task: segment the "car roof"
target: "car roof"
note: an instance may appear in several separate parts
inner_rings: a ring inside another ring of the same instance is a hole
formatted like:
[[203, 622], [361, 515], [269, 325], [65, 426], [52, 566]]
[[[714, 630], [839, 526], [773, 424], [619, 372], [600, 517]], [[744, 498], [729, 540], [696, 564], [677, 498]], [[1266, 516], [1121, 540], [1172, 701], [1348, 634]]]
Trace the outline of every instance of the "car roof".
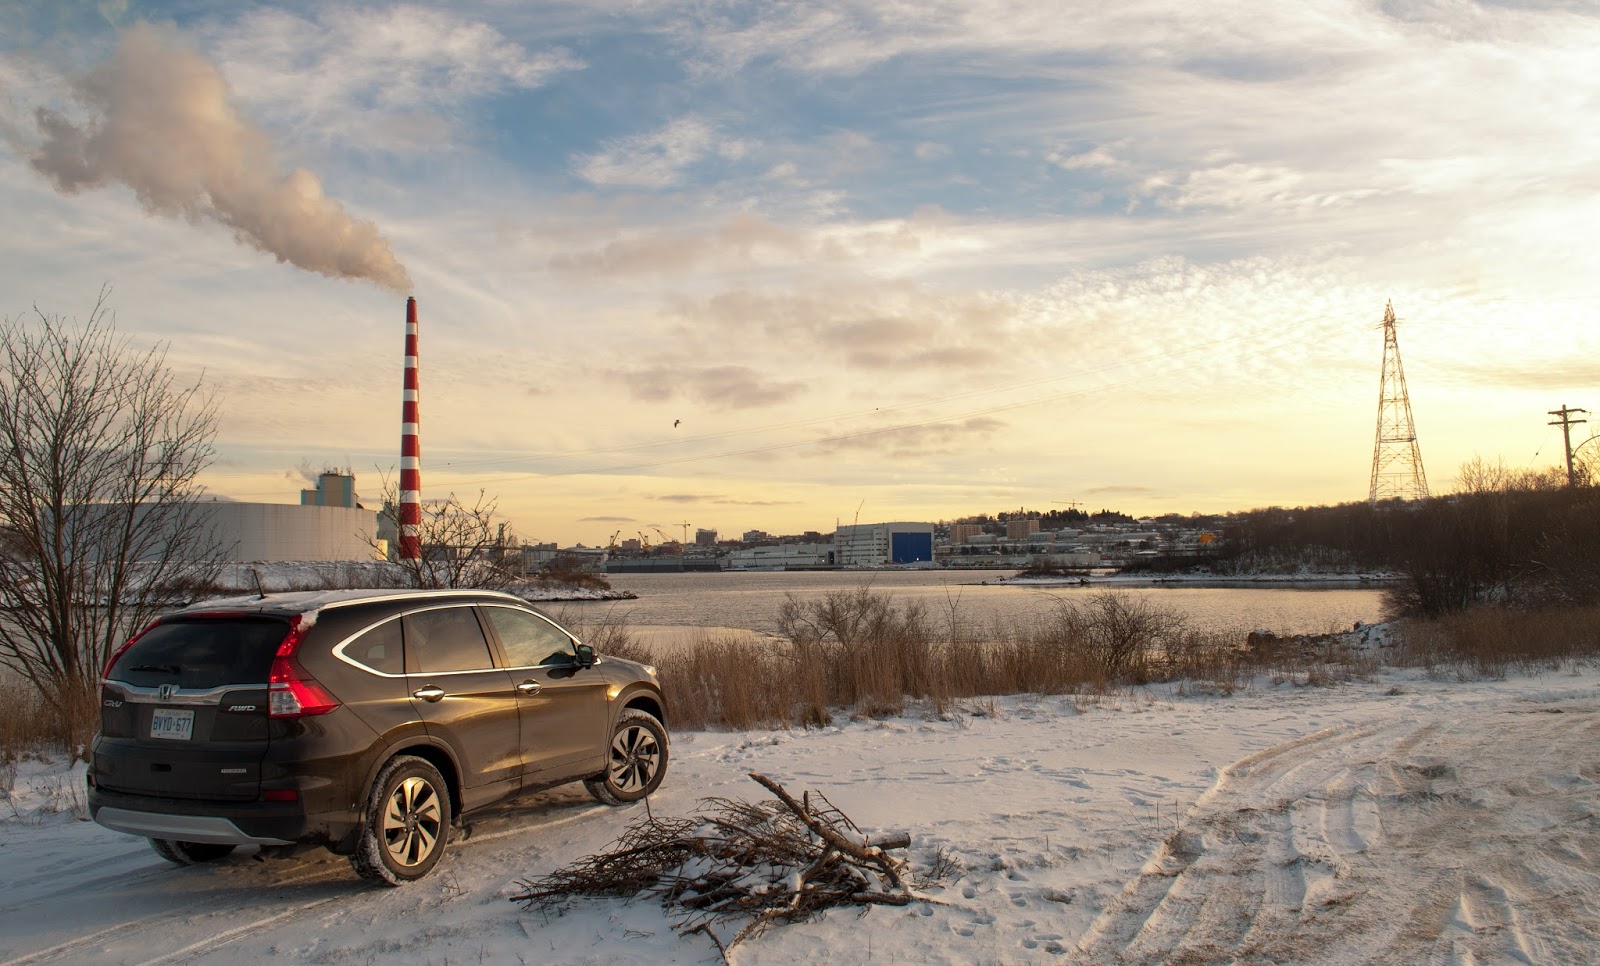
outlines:
[[298, 615], [314, 622], [317, 614], [326, 609], [380, 602], [427, 601], [504, 602], [534, 609], [525, 601], [513, 595], [496, 591], [468, 589], [423, 590], [399, 588], [303, 591], [244, 595], [203, 600], [169, 614], [166, 618], [222, 612], [282, 616]]

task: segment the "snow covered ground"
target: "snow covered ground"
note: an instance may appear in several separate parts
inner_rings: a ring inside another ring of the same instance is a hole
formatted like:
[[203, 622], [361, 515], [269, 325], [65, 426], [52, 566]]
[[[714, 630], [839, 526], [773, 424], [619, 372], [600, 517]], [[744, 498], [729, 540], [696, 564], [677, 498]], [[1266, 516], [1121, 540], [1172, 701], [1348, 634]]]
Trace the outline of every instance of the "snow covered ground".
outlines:
[[[657, 815], [687, 814], [703, 796], [767, 797], [746, 775], [759, 770], [795, 790], [818, 789], [866, 829], [909, 829], [920, 867], [941, 847], [963, 866], [959, 876], [921, 886], [923, 901], [777, 928], [734, 949], [735, 963], [1005, 963], [1206, 961], [1593, 962], [1600, 952], [1600, 670], [1570, 669], [1535, 677], [1464, 683], [1396, 671], [1330, 688], [1263, 679], [1230, 695], [1183, 694], [1165, 686], [1092, 701], [1061, 696], [968, 702], [952, 716], [849, 722], [818, 731], [677, 734], [669, 780], [651, 804]], [[72, 818], [82, 772], [33, 762], [17, 765], [11, 800], [0, 807], [0, 963], [255, 963], [269, 959], [319, 963], [718, 963], [718, 952], [704, 935], [681, 939], [655, 902], [582, 901], [561, 917], [526, 911], [507, 900], [521, 878], [549, 872], [606, 846], [643, 808], [605, 809], [572, 788], [533, 796], [481, 818], [431, 877], [402, 890], [360, 884], [343, 860], [316, 853], [298, 860], [258, 862], [244, 851], [213, 867], [176, 869], [138, 840]]]

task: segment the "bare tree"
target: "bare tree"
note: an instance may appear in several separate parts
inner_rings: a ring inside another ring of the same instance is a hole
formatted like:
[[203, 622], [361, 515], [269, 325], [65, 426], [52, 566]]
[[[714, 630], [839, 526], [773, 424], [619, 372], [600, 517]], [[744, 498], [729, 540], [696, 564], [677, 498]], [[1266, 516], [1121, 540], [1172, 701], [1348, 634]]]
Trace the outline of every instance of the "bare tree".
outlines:
[[[452, 493], [443, 500], [423, 501], [418, 535], [422, 558], [396, 561], [410, 585], [425, 589], [466, 587], [496, 589], [507, 587], [521, 576], [521, 550], [509, 522], [495, 520], [498, 500], [481, 491], [470, 507]], [[399, 534], [398, 492], [395, 482], [383, 474], [383, 530]], [[375, 547], [381, 547], [378, 538], [368, 540]]]
[[196, 476], [214, 459], [215, 401], [199, 382], [182, 384], [166, 366], [164, 346], [140, 352], [117, 333], [104, 289], [85, 323], [79, 325], [34, 309], [33, 317], [0, 321], [0, 608], [0, 666], [34, 684], [60, 716], [63, 738], [75, 745], [93, 730], [98, 682], [105, 661], [121, 641], [214, 572], [221, 555]]

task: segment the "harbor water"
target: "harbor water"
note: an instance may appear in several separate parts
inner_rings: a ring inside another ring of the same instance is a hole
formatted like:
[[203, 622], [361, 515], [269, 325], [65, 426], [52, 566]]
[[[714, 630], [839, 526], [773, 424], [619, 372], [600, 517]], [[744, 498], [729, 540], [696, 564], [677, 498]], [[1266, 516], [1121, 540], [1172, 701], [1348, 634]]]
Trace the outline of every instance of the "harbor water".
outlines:
[[1011, 627], [1043, 617], [1065, 602], [1081, 602], [1095, 594], [1111, 591], [1139, 596], [1166, 610], [1181, 613], [1198, 629], [1244, 634], [1260, 628], [1283, 634], [1327, 633], [1382, 619], [1382, 589], [1357, 582], [1224, 586], [1091, 584], [1087, 586], [1004, 583], [1010, 571], [911, 571], [745, 572], [618, 574], [608, 576], [613, 588], [635, 593], [636, 600], [570, 603], [550, 608], [564, 620], [579, 626], [603, 622], [626, 622], [630, 631], [651, 641], [687, 641], [721, 634], [765, 636], [775, 634], [780, 607], [790, 595], [803, 600], [863, 588], [886, 596], [898, 606], [920, 605], [935, 628], [948, 627], [952, 618], [965, 630], [980, 632]]

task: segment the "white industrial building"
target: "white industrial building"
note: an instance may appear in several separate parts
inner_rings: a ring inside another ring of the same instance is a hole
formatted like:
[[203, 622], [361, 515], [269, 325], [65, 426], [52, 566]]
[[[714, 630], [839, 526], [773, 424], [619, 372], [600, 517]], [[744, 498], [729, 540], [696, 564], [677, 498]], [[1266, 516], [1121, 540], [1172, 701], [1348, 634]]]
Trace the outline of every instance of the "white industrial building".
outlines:
[[831, 543], [789, 543], [776, 545], [767, 545], [737, 549], [727, 556], [727, 568], [731, 570], [780, 570], [811, 569], [830, 566], [835, 563], [835, 546]]
[[377, 535], [378, 515], [376, 511], [350, 507], [230, 502], [216, 502], [203, 505], [213, 539], [229, 562], [347, 561], [368, 560], [382, 557], [370, 541]]
[[933, 566], [934, 525], [929, 523], [897, 522], [893, 523], [863, 524], [839, 527], [834, 535], [835, 559], [841, 567], [876, 567], [894, 564], [910, 566]]

